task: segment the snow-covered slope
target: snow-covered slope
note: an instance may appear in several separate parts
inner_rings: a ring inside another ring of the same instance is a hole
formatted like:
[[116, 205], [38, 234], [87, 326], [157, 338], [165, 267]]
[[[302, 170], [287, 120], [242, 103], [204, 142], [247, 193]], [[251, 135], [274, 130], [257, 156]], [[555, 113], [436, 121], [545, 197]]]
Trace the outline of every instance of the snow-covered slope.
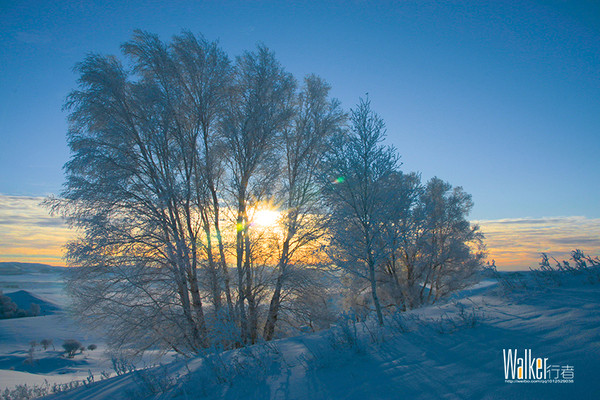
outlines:
[[[520, 398], [549, 399], [600, 399], [600, 380], [596, 377], [600, 368], [600, 286], [575, 281], [553, 288], [521, 289], [508, 293], [495, 284], [484, 283], [441, 306], [433, 306], [403, 314], [400, 318], [390, 318], [385, 329], [379, 329], [371, 323], [356, 323], [347, 319], [330, 330], [195, 359], [175, 362], [168, 365], [113, 378], [71, 391], [52, 395], [50, 399], [131, 399], [170, 398], [181, 399], [204, 398], [247, 399], [512, 399]], [[538, 381], [527, 383], [506, 383], [502, 350], [517, 349], [519, 355], [530, 349], [534, 358], [547, 358], [548, 366], [558, 373], [572, 371], [573, 383], [545, 383]]]
[[[90, 331], [78, 325], [64, 310], [68, 304], [67, 297], [64, 291], [63, 274], [68, 271], [64, 268], [56, 267], [40, 264], [14, 263], [0, 263], [0, 289], [21, 308], [29, 309], [31, 302], [40, 305], [40, 316], [0, 320], [0, 394], [7, 388], [11, 389], [18, 385], [26, 384], [30, 387], [36, 385], [63, 383], [85, 379], [90, 372], [100, 377], [101, 371], [111, 371], [111, 360], [103, 353], [106, 348], [102, 335]], [[93, 351], [86, 351], [71, 359], [65, 358], [61, 344], [68, 339], [77, 339], [84, 347], [93, 344], [98, 347]], [[40, 342], [48, 340], [46, 348]], [[35, 346], [30, 345], [35, 341]]]
[[19, 290], [15, 292], [6, 293], [6, 296], [10, 298], [20, 309], [28, 310], [31, 306], [31, 304], [35, 304], [40, 307], [39, 314], [41, 316], [46, 315], [50, 315], [56, 313], [59, 309], [59, 307], [49, 301], [40, 298], [24, 290]]

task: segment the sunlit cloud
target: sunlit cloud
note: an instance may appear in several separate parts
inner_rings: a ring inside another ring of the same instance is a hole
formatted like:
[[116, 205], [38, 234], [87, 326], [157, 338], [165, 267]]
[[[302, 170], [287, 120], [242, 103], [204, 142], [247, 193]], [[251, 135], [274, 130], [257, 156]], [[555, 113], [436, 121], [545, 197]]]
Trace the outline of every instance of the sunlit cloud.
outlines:
[[53, 265], [65, 265], [63, 258], [64, 253], [63, 246], [74, 237], [74, 231], [69, 229], [61, 218], [49, 215], [48, 210], [39, 204], [45, 199], [41, 197], [13, 196], [0, 195], [0, 261], [11, 261], [45, 263]]
[[567, 259], [571, 250], [580, 249], [589, 255], [595, 256], [600, 255], [600, 219], [594, 219], [578, 216], [568, 217], [528, 218], [477, 221], [485, 235], [488, 252], [488, 260], [495, 260], [498, 269], [512, 270], [536, 267], [540, 260], [540, 253], [544, 252], [560, 260]]

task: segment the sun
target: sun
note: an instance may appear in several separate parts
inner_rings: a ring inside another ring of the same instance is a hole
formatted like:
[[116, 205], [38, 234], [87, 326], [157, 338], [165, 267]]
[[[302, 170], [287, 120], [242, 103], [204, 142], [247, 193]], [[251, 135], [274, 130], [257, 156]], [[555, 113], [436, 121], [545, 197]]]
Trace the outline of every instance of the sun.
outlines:
[[281, 215], [278, 211], [271, 209], [262, 208], [255, 211], [252, 217], [252, 223], [262, 227], [272, 227], [276, 225]]

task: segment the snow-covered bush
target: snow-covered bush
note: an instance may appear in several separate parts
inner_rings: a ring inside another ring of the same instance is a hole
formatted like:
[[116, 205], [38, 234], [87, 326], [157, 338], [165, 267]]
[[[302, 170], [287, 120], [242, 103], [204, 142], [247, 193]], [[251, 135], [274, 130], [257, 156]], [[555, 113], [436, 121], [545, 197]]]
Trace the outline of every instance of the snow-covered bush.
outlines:
[[461, 327], [473, 328], [479, 325], [484, 320], [485, 316], [483, 312], [479, 307], [474, 305], [470, 307], [465, 306], [462, 302], [455, 302], [454, 305], [458, 309], [457, 318]]
[[[352, 127], [348, 139], [333, 148], [328, 171], [344, 179], [333, 180], [325, 189], [333, 210], [330, 227], [331, 245], [328, 252], [335, 265], [352, 275], [355, 279], [348, 303], [363, 309], [368, 305], [365, 293], [372, 297], [368, 301], [377, 314], [378, 322], [383, 325], [383, 315], [386, 310], [405, 310], [436, 302], [450, 293], [474, 283], [484, 258], [483, 235], [467, 218], [473, 206], [472, 198], [460, 187], [456, 187], [436, 177], [423, 184], [419, 174], [413, 173], [406, 174], [399, 170], [396, 151], [380, 144], [383, 137], [383, 121], [369, 109], [369, 101], [361, 101], [357, 111], [352, 111]], [[352, 308], [358, 313], [363, 310]]]
[[488, 263], [484, 266], [483, 271], [488, 276], [497, 280], [501, 288], [505, 291], [509, 292], [519, 288], [527, 288], [528, 284], [522, 272], [500, 272], [498, 271], [494, 261], [492, 263]]
[[132, 399], [146, 398], [149, 397], [163, 395], [173, 388], [181, 378], [179, 375], [171, 375], [166, 365], [159, 365], [161, 366], [138, 370], [134, 371], [132, 376], [136, 384], [136, 389], [129, 394]]
[[52, 394], [61, 392], [71, 390], [84, 385], [84, 381], [79, 380], [65, 383], [57, 383], [51, 384], [46, 381], [41, 385], [29, 385], [25, 384], [21, 385], [16, 385], [14, 389], [10, 389], [6, 388], [4, 391], [0, 392], [0, 400], [26, 400], [35, 399]]
[[[208, 352], [202, 356], [202, 367], [187, 375], [183, 373], [176, 386], [172, 388], [168, 396], [182, 396], [177, 398], [220, 398], [221, 391], [226, 387], [228, 398], [237, 398], [232, 393], [240, 393], [239, 398], [265, 398], [264, 393], [260, 391], [265, 388], [267, 378], [281, 371], [282, 367], [286, 362], [276, 345], [271, 342], [265, 342], [251, 346], [224, 352]], [[255, 390], [255, 395], [250, 394]]]
[[16, 385], [15, 389], [10, 389], [6, 388], [1, 394], [0, 399], [5, 400], [27, 400], [37, 398], [45, 395], [49, 393], [47, 387], [33, 386], [29, 386], [26, 384], [21, 385]]

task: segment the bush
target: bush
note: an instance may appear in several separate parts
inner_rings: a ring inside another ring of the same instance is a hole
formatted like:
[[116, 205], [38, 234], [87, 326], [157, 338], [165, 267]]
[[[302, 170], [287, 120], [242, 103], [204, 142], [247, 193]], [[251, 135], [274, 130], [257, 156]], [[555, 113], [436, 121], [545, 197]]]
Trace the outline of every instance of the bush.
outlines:
[[55, 383], [51, 386], [47, 381], [42, 385], [37, 385], [29, 386], [26, 384], [18, 385], [13, 389], [4, 388], [4, 391], [0, 392], [0, 399], [5, 400], [25, 400], [36, 399], [41, 397], [74, 389], [85, 384], [85, 381], [74, 381], [66, 383]]
[[132, 393], [136, 398], [143, 397], [148, 397], [154, 395], [164, 395], [176, 385], [181, 376], [171, 376], [168, 370], [167, 366], [161, 364], [159, 367], [150, 368], [141, 370], [136, 370], [133, 374], [133, 378], [137, 385], [138, 390]]
[[97, 349], [97, 346], [95, 344], [91, 344], [86, 348], [91, 351], [92, 351], [96, 349]]
[[63, 349], [64, 348], [68, 358], [73, 358], [76, 353], [82, 346], [80, 342], [74, 339], [67, 339], [62, 345]]

